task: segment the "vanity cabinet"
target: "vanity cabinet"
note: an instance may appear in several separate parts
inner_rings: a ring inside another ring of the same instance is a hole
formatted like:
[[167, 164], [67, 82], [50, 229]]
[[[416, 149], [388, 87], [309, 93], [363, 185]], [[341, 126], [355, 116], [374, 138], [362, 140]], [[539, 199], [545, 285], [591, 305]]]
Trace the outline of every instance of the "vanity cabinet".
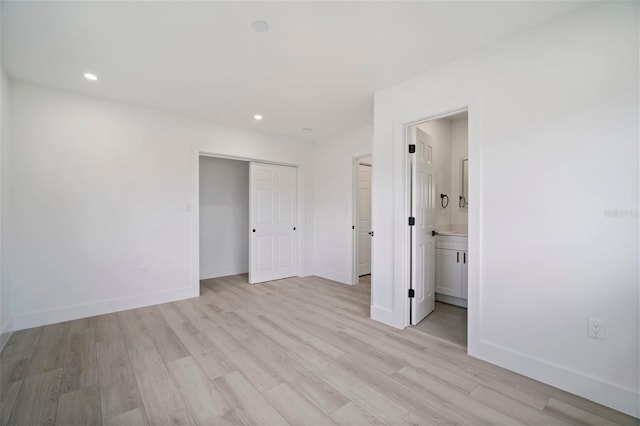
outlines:
[[436, 299], [448, 303], [463, 307], [467, 307], [468, 287], [468, 263], [467, 236], [461, 236], [439, 235], [436, 240], [436, 260], [435, 268], [436, 290]]

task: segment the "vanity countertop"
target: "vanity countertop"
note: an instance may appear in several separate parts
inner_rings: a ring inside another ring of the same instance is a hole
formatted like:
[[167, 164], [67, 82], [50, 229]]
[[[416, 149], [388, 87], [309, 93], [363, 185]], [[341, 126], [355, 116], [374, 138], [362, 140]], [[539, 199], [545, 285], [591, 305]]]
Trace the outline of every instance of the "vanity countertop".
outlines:
[[444, 225], [436, 226], [436, 230], [438, 234], [443, 236], [447, 236], [468, 237], [468, 228], [467, 224], [450, 224], [448, 225]]

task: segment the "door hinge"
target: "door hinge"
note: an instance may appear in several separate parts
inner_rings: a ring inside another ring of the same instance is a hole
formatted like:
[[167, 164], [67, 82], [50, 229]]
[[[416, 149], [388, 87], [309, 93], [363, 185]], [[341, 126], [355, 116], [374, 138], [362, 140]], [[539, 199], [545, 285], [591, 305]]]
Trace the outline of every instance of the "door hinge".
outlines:
[[408, 220], [408, 225], [410, 226], [414, 226], [415, 224], [415, 217], [409, 217]]
[[415, 144], [409, 144], [409, 153], [415, 153], [415, 148], [416, 150]]
[[414, 298], [415, 296], [415, 290], [413, 289], [409, 289], [408, 292], [408, 297], [410, 298]]

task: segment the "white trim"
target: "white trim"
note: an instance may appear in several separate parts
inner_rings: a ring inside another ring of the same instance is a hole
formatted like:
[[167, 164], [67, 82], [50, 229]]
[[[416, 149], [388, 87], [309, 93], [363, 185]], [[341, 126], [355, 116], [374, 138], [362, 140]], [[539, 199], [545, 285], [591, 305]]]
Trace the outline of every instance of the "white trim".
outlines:
[[480, 359], [516, 372], [571, 393], [575, 394], [620, 411], [635, 417], [640, 417], [640, 408], [638, 404], [640, 393], [632, 389], [625, 388], [579, 372], [536, 358], [481, 340], [478, 344], [473, 356]]
[[200, 280], [210, 279], [212, 278], [243, 274], [249, 273], [248, 272], [249, 265], [247, 264], [238, 265], [221, 267], [211, 266], [204, 266], [200, 273]]
[[460, 307], [467, 308], [468, 308], [468, 300], [459, 297], [451, 296], [439, 293], [435, 293], [435, 300], [441, 302]]
[[345, 273], [332, 270], [325, 268], [317, 268], [314, 275], [323, 278], [339, 283], [348, 285], [352, 285], [350, 275]]
[[12, 317], [12, 323], [14, 330], [18, 330], [94, 316], [121, 311], [170, 302], [199, 296], [199, 291], [194, 293], [193, 288], [191, 286], [183, 288], [151, 293], [130, 297], [111, 299], [83, 304], [72, 305], [54, 309], [31, 312]]
[[410, 324], [409, 311], [410, 300], [406, 297], [409, 288], [410, 250], [409, 252], [410, 230], [406, 223], [406, 218], [410, 216], [409, 200], [409, 175], [407, 141], [407, 127], [418, 123], [445, 117], [464, 110], [468, 110], [468, 155], [470, 159], [469, 198], [474, 200], [475, 206], [469, 207], [469, 252], [475, 254], [469, 258], [475, 261], [469, 264], [469, 278], [468, 353], [473, 355], [479, 331], [479, 292], [472, 292], [471, 287], [478, 288], [480, 283], [479, 264], [481, 253], [479, 249], [479, 233], [480, 197], [475, 195], [479, 192], [481, 178], [478, 168], [471, 168], [473, 162], [479, 165], [480, 158], [478, 134], [476, 134], [478, 118], [476, 95], [466, 95], [442, 101], [435, 107], [419, 111], [408, 111], [394, 122], [394, 140], [398, 141], [394, 147], [394, 169], [402, 173], [395, 189], [394, 202], [394, 263], [401, 266], [394, 269], [394, 297], [393, 310], [396, 316], [394, 323], [401, 324], [403, 328]]
[[387, 309], [372, 305], [370, 309], [370, 315], [371, 319], [375, 320], [395, 328], [400, 329], [404, 329], [406, 326], [400, 321], [398, 321], [398, 318], [393, 311]]

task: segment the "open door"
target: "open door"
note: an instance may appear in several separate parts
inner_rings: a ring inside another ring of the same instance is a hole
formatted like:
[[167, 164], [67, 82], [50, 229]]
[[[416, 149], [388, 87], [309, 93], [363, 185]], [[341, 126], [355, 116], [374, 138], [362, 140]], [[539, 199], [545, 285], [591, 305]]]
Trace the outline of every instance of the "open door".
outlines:
[[411, 214], [414, 219], [415, 223], [411, 228], [411, 287], [414, 291], [414, 296], [411, 300], [411, 325], [416, 325], [435, 309], [435, 236], [432, 235], [433, 228], [433, 211], [435, 202], [434, 183], [433, 149], [430, 143], [430, 138], [426, 133], [414, 126], [409, 128], [409, 143], [415, 145], [415, 153], [410, 153], [411, 165]]
[[249, 284], [285, 278], [297, 275], [297, 241], [296, 232], [297, 210], [297, 169], [293, 167], [280, 166], [250, 162], [250, 223], [251, 231], [250, 235]]
[[371, 178], [372, 166], [368, 164], [363, 164], [358, 164], [357, 195], [357, 228], [358, 240], [357, 244], [358, 264], [358, 276], [368, 275], [371, 274]]

